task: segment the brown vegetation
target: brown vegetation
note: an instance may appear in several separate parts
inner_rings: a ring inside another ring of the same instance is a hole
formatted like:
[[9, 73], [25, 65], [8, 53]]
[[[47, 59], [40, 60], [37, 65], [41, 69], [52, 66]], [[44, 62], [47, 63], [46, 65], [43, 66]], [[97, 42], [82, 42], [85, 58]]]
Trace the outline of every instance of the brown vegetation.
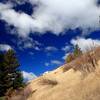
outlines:
[[70, 52], [65, 61], [67, 63], [69, 63], [77, 58], [82, 55], [82, 52], [78, 45], [77, 44], [74, 48], [74, 50], [71, 54]]
[[17, 89], [11, 97], [8, 97], [8, 100], [27, 100], [27, 99], [33, 92], [33, 90], [29, 87], [28, 86], [24, 89], [18, 90]]
[[42, 78], [40, 82], [41, 85], [47, 85], [54, 86], [58, 84], [58, 82], [57, 81], [52, 79], [53, 80], [50, 79]]
[[64, 72], [65, 72], [72, 68], [76, 71], [78, 70], [84, 73], [85, 71], [85, 73], [88, 72], [86, 73], [94, 71], [95, 67], [96, 69], [97, 63], [97, 62], [100, 58], [100, 47], [97, 48], [82, 55], [69, 63], [64, 66], [63, 71]]
[[[100, 47], [99, 47], [92, 50], [89, 52], [85, 53], [69, 63], [64, 65], [59, 68], [44, 75], [30, 82], [30, 84], [23, 90], [22, 94], [19, 95], [15, 97], [12, 97], [14, 98], [9, 100], [100, 100]], [[87, 75], [84, 78], [83, 80], [83, 75]]]

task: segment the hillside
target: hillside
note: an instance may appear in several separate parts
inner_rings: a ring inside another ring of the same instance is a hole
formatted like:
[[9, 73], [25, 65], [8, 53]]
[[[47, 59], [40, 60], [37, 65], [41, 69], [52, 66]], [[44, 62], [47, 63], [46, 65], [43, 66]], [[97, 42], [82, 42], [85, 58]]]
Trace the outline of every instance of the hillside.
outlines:
[[100, 100], [100, 47], [95, 49], [93, 50], [95, 51], [88, 52], [83, 55], [80, 57], [71, 62], [72, 63], [66, 64], [64, 65], [55, 70], [43, 75], [36, 79], [30, 82], [26, 88], [20, 93], [16, 96], [9, 99], [12, 100]]

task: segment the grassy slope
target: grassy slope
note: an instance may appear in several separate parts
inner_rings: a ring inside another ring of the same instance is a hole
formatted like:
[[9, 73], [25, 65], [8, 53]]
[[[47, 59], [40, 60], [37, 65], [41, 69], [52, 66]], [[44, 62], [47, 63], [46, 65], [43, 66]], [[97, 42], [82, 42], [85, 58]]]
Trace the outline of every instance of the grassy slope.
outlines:
[[[100, 100], [100, 57], [100, 47], [97, 53], [96, 51], [96, 58], [98, 58], [98, 66], [97, 64], [96, 69], [93, 70], [93, 72], [87, 74], [89, 75], [85, 76], [84, 75], [80, 70], [76, 70], [76, 71], [72, 68], [64, 72], [63, 73], [63, 68], [68, 65], [64, 65], [53, 71], [38, 78], [30, 82], [30, 83], [27, 88], [25, 88], [23, 96], [22, 95], [21, 99], [17, 97], [12, 99], [13, 100], [26, 100], [26, 97], [28, 97], [28, 99], [27, 100]], [[79, 59], [78, 58], [75, 62], [79, 61]], [[73, 67], [75, 64], [74, 62], [74, 64]]]
[[[44, 77], [47, 79], [55, 80], [59, 83], [55, 86], [47, 85], [43, 85], [39, 84], [40, 81], [42, 77], [32, 82], [30, 85], [33, 91], [34, 89], [36, 90], [33, 94], [32, 93], [28, 99], [29, 100], [100, 100], [100, 68], [98, 67], [95, 72], [91, 73], [85, 78], [83, 79], [81, 74], [78, 70], [76, 73], [73, 69], [71, 69], [68, 71], [59, 75], [59, 74], [53, 75], [55, 74], [51, 73], [47, 75], [43, 76]], [[100, 66], [100, 63], [99, 64]], [[58, 71], [59, 73], [59, 70]]]

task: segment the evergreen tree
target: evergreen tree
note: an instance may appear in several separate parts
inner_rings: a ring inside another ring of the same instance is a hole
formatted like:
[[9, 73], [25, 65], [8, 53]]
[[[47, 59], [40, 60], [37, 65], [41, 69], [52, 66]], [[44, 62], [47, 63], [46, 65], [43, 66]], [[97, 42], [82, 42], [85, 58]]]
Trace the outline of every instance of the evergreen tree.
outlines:
[[15, 53], [13, 50], [8, 50], [8, 51], [0, 56], [1, 61], [0, 64], [0, 73], [1, 71], [0, 78], [0, 87], [1, 85], [0, 90], [1, 88], [0, 92], [2, 93], [3, 96], [7, 91], [7, 90], [11, 88], [12, 87], [14, 89], [18, 89], [18, 88], [23, 86], [23, 77], [20, 70], [19, 69], [20, 64], [19, 63]]
[[20, 87], [24, 87], [25, 84], [23, 82], [23, 76], [20, 70], [17, 70], [16, 73], [16, 77], [14, 81], [13, 87], [16, 89]]
[[5, 71], [5, 68], [3, 63], [4, 59], [4, 54], [2, 53], [0, 53], [0, 96], [3, 96], [6, 91], [5, 87], [4, 83], [5, 85], [5, 77], [4, 76], [6, 75], [4, 71]]

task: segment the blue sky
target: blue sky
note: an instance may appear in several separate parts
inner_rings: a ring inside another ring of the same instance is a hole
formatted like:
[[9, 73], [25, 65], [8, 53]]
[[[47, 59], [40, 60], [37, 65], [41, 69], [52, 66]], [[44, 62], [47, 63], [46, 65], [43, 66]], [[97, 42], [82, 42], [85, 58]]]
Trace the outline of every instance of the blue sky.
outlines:
[[[90, 46], [93, 42], [97, 45], [100, 45], [100, 25], [99, 21], [100, 9], [100, 5], [99, 7], [100, 1], [98, 0], [49, 0], [47, 1], [43, 0], [37, 1], [39, 0], [31, 0], [27, 1], [23, 0], [23, 2], [20, 0], [11, 0], [13, 1], [5, 0], [0, 0], [0, 50], [9, 50], [7, 49], [13, 48], [16, 52], [21, 65], [20, 67], [24, 74], [25, 78], [30, 79], [31, 79], [44, 73], [45, 72], [55, 69], [66, 62], [64, 60], [70, 51], [71, 53], [74, 45], [78, 44], [81, 49], [85, 52], [85, 48]], [[73, 3], [77, 3], [75, 4], [72, 6]]]

